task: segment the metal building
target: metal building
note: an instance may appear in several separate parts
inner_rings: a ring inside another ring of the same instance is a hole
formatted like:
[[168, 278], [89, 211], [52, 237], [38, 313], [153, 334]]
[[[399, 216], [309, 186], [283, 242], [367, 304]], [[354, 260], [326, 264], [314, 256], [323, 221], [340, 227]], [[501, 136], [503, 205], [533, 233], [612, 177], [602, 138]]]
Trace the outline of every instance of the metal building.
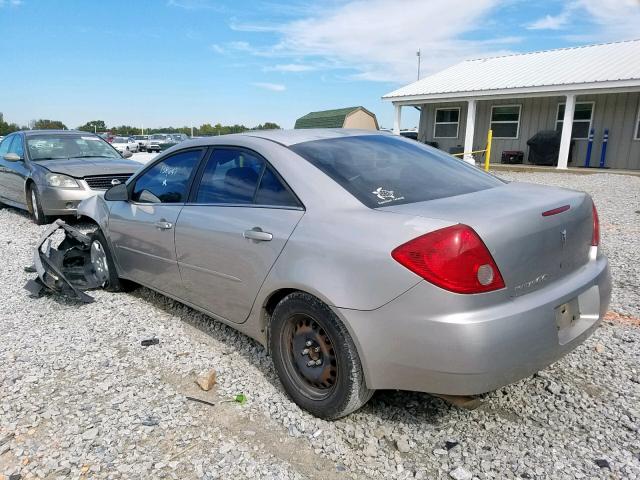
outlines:
[[[464, 61], [447, 69], [389, 93], [382, 98], [395, 106], [394, 132], [400, 132], [402, 107], [408, 106], [421, 108], [419, 140], [426, 142], [437, 142], [438, 147], [448, 151], [457, 147], [467, 152], [484, 148], [489, 127], [493, 132], [492, 163], [500, 162], [502, 151], [523, 151], [525, 164], [529, 156], [527, 140], [541, 130], [556, 130], [561, 133], [557, 167], [584, 166], [589, 146], [589, 133], [593, 131], [590, 166], [599, 166], [605, 133], [609, 133], [605, 161], [606, 167], [621, 169], [640, 169], [640, 40], [634, 40]], [[472, 154], [465, 154], [465, 160], [474, 161]]]

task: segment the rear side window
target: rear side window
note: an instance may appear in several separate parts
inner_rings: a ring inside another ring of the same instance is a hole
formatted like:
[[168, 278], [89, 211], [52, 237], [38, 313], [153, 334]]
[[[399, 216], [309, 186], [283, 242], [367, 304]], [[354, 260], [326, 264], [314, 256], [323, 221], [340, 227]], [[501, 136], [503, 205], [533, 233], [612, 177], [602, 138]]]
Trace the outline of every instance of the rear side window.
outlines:
[[264, 172], [255, 199], [255, 204], [266, 205], [293, 207], [299, 206], [298, 201], [288, 189], [280, 180], [273, 170], [269, 167], [267, 167]]
[[295, 207], [300, 206], [291, 192], [280, 180], [276, 174], [263, 158], [241, 149], [217, 148], [207, 162], [196, 195], [195, 202], [201, 204], [254, 204], [266, 206], [280, 206]]
[[187, 197], [190, 178], [199, 161], [203, 150], [191, 150], [184, 152], [177, 153], [156, 164], [144, 173], [137, 179], [133, 188], [132, 199], [137, 202], [146, 203], [184, 203]]
[[206, 165], [196, 196], [196, 203], [211, 203], [244, 204], [253, 203], [254, 194], [264, 167], [264, 160], [242, 150], [230, 149], [216, 149]]
[[502, 185], [502, 181], [464, 162], [431, 147], [396, 136], [386, 135], [365, 135], [312, 141], [294, 145], [290, 148], [329, 176], [369, 208], [419, 202], [469, 193]]

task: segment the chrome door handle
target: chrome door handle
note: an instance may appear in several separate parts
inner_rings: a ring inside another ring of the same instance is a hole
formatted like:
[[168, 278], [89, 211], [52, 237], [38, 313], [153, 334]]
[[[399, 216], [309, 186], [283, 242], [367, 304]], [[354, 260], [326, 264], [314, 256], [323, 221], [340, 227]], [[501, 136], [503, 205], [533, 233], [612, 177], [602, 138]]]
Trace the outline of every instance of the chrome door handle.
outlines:
[[255, 227], [250, 230], [246, 230], [243, 234], [244, 238], [257, 241], [271, 241], [274, 236], [270, 233], [262, 231], [259, 227]]
[[157, 228], [161, 230], [167, 230], [173, 228], [173, 224], [164, 220], [160, 220], [154, 224], [156, 228]]

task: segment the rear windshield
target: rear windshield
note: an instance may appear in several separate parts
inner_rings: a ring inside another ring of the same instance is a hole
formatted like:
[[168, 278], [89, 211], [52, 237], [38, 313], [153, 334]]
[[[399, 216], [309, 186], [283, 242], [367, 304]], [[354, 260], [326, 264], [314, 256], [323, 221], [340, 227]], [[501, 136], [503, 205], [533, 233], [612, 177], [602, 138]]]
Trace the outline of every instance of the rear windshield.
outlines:
[[461, 160], [455, 158], [436, 149], [411, 140], [389, 135], [368, 135], [311, 141], [294, 145], [290, 148], [329, 176], [369, 208], [418, 202], [459, 195], [503, 185], [502, 181]]

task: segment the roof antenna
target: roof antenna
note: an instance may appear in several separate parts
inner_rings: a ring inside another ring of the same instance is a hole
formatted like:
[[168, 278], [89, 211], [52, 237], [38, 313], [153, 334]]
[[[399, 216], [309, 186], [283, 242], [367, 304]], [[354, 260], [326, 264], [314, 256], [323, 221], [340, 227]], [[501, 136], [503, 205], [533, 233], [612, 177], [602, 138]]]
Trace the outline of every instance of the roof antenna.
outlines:
[[417, 68], [417, 80], [420, 80], [420, 76], [421, 58], [421, 52], [419, 48], [418, 51], [416, 53], [418, 63]]

